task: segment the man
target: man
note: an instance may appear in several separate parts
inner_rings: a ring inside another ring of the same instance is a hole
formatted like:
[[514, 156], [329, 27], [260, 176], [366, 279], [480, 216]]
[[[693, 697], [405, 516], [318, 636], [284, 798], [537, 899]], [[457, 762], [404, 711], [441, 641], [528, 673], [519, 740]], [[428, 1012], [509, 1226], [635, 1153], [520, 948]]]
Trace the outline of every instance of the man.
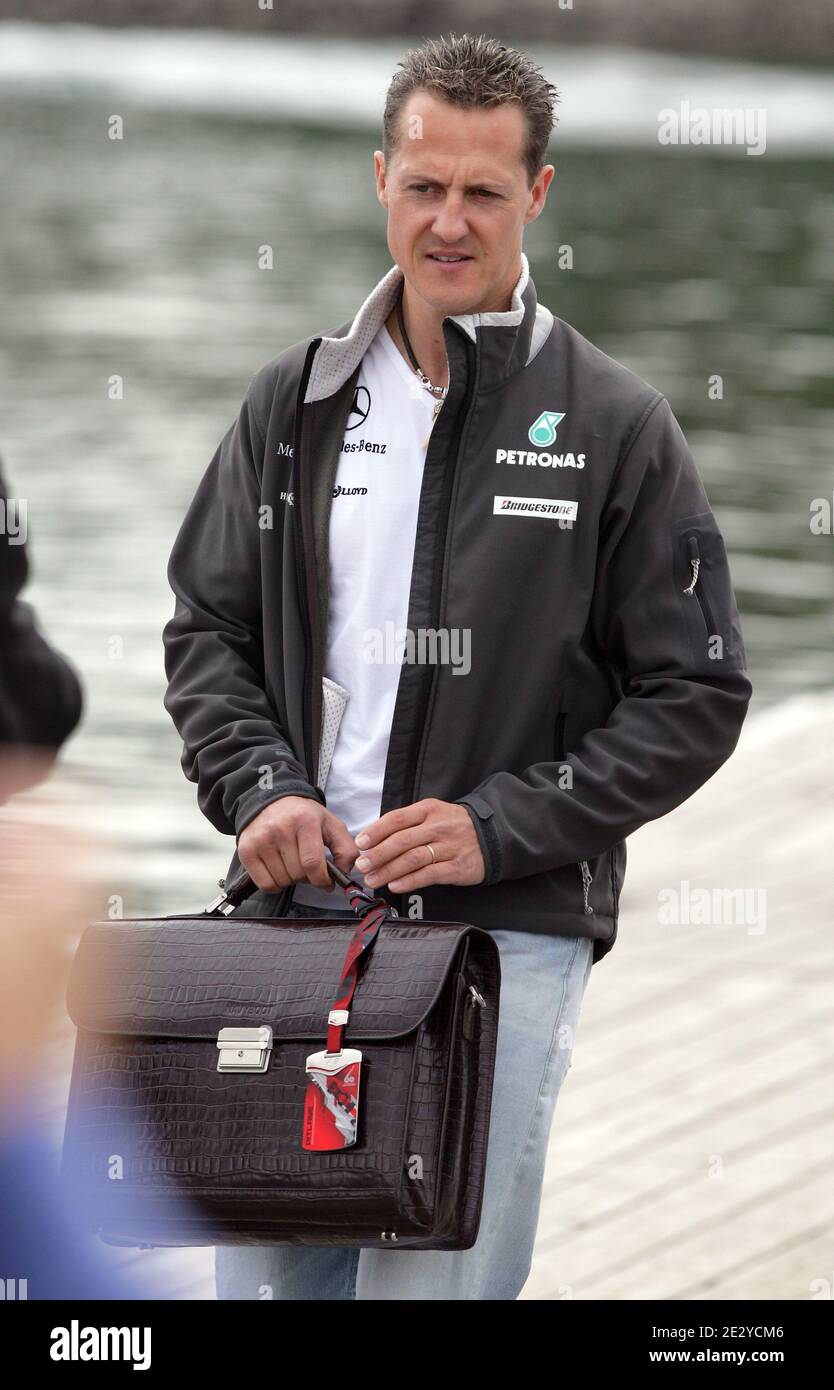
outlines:
[[[375, 171], [394, 264], [350, 322], [288, 348], [256, 375], [198, 490], [172, 554], [169, 576], [178, 601], [166, 634], [169, 709], [185, 742], [183, 765], [211, 822], [237, 838], [237, 856], [261, 890], [243, 910], [316, 916], [335, 912], [325, 854], [413, 918], [466, 920], [494, 932], [502, 954], [501, 1018], [482, 1224], [474, 1249], [452, 1253], [274, 1246], [217, 1250], [220, 1297], [331, 1298], [516, 1298], [529, 1272], [548, 1135], [590, 968], [614, 945], [627, 835], [685, 800], [727, 759], [736, 743], [751, 691], [723, 542], [682, 433], [665, 398], [539, 305], [522, 246], [524, 226], [542, 213], [554, 169], [545, 163], [556, 92], [527, 57], [490, 40], [465, 36], [430, 42], [407, 56], [389, 89]], [[402, 639], [392, 658], [385, 634]]]

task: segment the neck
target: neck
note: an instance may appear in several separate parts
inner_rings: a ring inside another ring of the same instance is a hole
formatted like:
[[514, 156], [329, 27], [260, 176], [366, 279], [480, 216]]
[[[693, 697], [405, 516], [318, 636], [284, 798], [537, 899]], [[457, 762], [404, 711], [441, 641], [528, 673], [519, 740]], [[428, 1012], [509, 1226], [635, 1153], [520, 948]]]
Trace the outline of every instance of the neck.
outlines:
[[[421, 369], [435, 386], [448, 386], [449, 379], [448, 363], [442, 327], [445, 314], [435, 309], [413, 291], [406, 281], [403, 289], [402, 308], [408, 338]], [[413, 370], [413, 364], [399, 327], [396, 303], [386, 321], [386, 326], [392, 338], [405, 360]], [[511, 307], [513, 289], [521, 272], [520, 267], [511, 287], [504, 295], [498, 296], [495, 303], [483, 304], [469, 312], [505, 312]]]
[[[448, 363], [442, 328], [443, 315], [438, 313], [423, 301], [410, 294], [407, 283], [403, 290], [402, 313], [412, 350], [422, 370], [434, 386], [447, 386], [449, 381]], [[399, 327], [399, 318], [396, 303], [386, 321], [386, 326], [399, 351], [413, 371], [414, 366]]]

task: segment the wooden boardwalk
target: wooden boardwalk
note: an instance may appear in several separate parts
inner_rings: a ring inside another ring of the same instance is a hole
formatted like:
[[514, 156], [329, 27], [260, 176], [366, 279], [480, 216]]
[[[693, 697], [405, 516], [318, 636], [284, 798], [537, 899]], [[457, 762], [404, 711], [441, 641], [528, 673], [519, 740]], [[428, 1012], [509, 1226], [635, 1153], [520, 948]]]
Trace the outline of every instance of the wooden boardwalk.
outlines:
[[[570, 1072], [559, 1100], [552, 1136], [533, 1269], [522, 1299], [806, 1299], [830, 1293], [834, 1279], [834, 1081], [834, 877], [834, 696], [804, 697], [749, 719], [734, 758], [682, 808], [631, 837], [617, 944], [590, 976]], [[212, 1299], [213, 1251], [195, 1250], [106, 1253], [171, 1298]], [[659, 921], [658, 891], [681, 892], [684, 879], [691, 897], [699, 890], [749, 890], [746, 916], [724, 912], [699, 924]], [[66, 1089], [66, 1070], [43, 1101], [57, 1127]]]
[[[734, 758], [683, 807], [632, 836], [618, 937], [613, 952], [591, 972], [569, 1073], [554, 1122], [533, 1268], [523, 1299], [809, 1299], [834, 1281], [834, 1080], [834, 881], [830, 871], [834, 833], [834, 698], [809, 696], [749, 720]], [[724, 910], [724, 923], [665, 925], [658, 920], [658, 890], [680, 889], [683, 878], [695, 890], [750, 889], [754, 913], [738, 923]]]

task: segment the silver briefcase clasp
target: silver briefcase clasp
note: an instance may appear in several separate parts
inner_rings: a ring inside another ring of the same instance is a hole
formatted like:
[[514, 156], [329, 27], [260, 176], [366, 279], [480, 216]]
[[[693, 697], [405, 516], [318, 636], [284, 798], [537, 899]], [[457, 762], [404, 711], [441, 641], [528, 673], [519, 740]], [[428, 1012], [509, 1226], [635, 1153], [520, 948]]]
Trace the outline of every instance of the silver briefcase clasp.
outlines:
[[219, 1030], [217, 1042], [219, 1053], [217, 1070], [223, 1072], [243, 1072], [262, 1073], [267, 1071], [272, 1045], [272, 1028], [267, 1025], [252, 1028], [226, 1027]]

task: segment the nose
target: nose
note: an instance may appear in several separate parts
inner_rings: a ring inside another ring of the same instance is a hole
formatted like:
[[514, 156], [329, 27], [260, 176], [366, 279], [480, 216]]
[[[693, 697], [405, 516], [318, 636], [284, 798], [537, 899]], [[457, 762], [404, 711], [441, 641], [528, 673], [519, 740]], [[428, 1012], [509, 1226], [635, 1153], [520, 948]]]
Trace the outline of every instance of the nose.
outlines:
[[461, 242], [467, 234], [468, 226], [461, 197], [454, 195], [447, 195], [432, 224], [432, 231], [439, 239], [452, 245]]

